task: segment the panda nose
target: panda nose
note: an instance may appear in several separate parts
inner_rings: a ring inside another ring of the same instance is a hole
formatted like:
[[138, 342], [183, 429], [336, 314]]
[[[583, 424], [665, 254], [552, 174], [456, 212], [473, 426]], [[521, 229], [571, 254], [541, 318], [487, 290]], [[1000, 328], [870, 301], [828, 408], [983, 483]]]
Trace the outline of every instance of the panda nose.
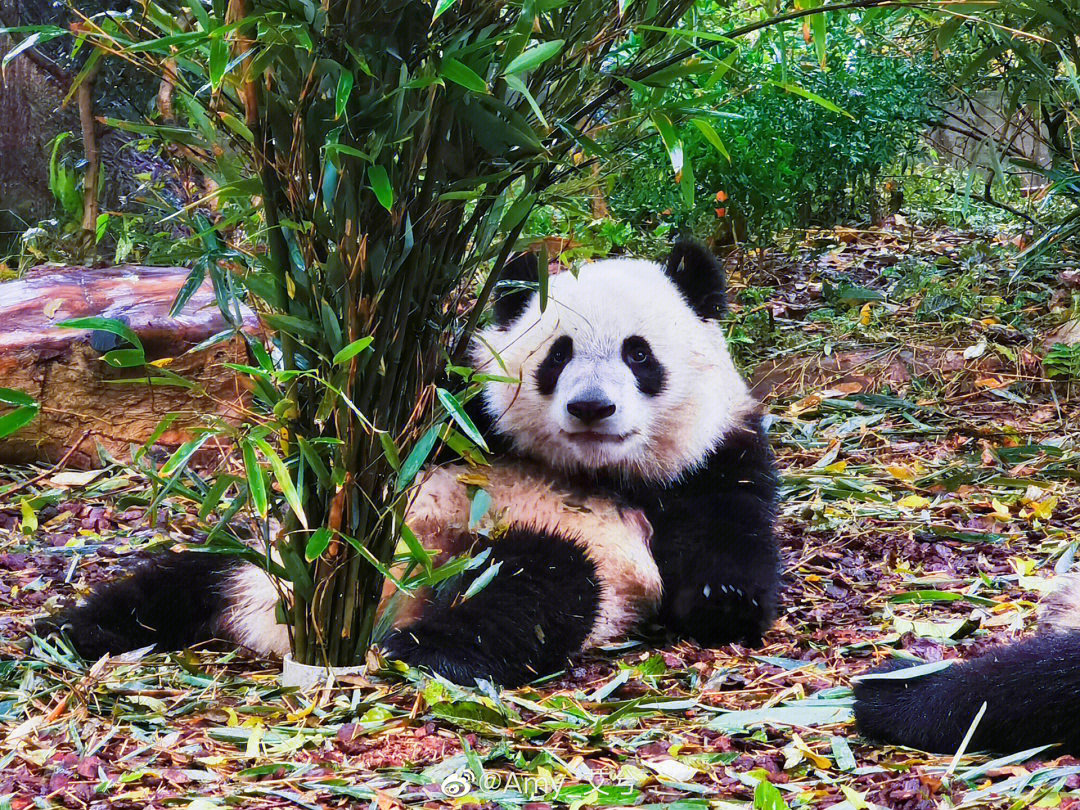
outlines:
[[598, 399], [582, 399], [569, 402], [565, 408], [571, 415], [584, 424], [589, 425], [607, 418], [616, 412], [616, 405], [610, 401]]

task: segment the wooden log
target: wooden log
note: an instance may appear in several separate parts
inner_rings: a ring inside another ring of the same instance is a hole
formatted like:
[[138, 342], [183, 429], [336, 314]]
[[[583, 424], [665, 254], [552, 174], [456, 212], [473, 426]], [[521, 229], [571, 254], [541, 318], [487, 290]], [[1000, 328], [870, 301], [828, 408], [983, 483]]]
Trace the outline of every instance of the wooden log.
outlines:
[[[99, 447], [118, 459], [129, 460], [132, 445], [143, 445], [167, 414], [178, 415], [156, 443], [167, 451], [192, 438], [216, 416], [238, 424], [250, 401], [250, 384], [221, 363], [248, 363], [245, 340], [237, 335], [196, 353], [187, 350], [228, 328], [208, 283], [197, 290], [178, 317], [169, 317], [170, 306], [189, 273], [185, 268], [121, 266], [108, 268], [38, 267], [19, 280], [0, 283], [0, 386], [25, 391], [41, 405], [39, 416], [7, 439], [0, 439], [0, 462], [57, 461], [67, 455], [66, 464], [86, 468], [100, 466]], [[142, 368], [115, 369], [100, 358], [110, 347], [107, 333], [60, 328], [56, 324], [69, 318], [99, 316], [124, 320], [140, 338], [148, 360], [195, 383], [196, 389], [148, 384]], [[245, 332], [259, 331], [258, 318], [246, 306], [242, 311]], [[207, 446], [207, 453], [219, 453], [222, 448]], [[114, 382], [139, 377], [143, 382]]]

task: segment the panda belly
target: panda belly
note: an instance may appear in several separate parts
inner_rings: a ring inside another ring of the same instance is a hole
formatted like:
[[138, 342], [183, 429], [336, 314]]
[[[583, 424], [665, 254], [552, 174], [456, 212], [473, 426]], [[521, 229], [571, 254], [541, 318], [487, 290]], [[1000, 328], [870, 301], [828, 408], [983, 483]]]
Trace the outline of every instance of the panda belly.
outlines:
[[[599, 582], [599, 605], [594, 623], [581, 648], [586, 649], [618, 640], [656, 611], [662, 595], [662, 581], [650, 547], [652, 528], [642, 512], [552, 478], [539, 467], [515, 460], [481, 468], [458, 464], [427, 468], [412, 491], [405, 512], [405, 522], [424, 547], [432, 552], [436, 566], [467, 550], [479, 536], [495, 541], [509, 528], [517, 527], [554, 533], [579, 547], [594, 564]], [[288, 583], [277, 583], [263, 570], [253, 565], [241, 565], [230, 575], [223, 588], [226, 607], [220, 619], [220, 635], [264, 656], [282, 657], [291, 649], [287, 627], [276, 622], [276, 607], [283, 589], [288, 597]], [[430, 588], [404, 595], [389, 579], [384, 585], [379, 610], [380, 618], [389, 611], [387, 626], [397, 629], [422, 618], [431, 601]], [[481, 488], [491, 495], [491, 505], [475, 526], [470, 527], [471, 492]], [[396, 577], [406, 575], [407, 564], [392, 569]]]
[[[624, 636], [659, 607], [662, 589], [660, 574], [650, 548], [652, 529], [643, 512], [552, 477], [550, 472], [525, 462], [513, 461], [480, 468], [457, 464], [426, 469], [408, 504], [404, 520], [423, 545], [436, 554], [436, 565], [464, 552], [477, 535], [496, 542], [508, 528], [518, 527], [556, 534], [577, 545], [595, 565], [601, 591], [596, 620], [582, 648], [602, 645]], [[393, 627], [400, 627], [421, 617], [427, 601], [419, 594], [394, 616]], [[491, 504], [479, 521], [470, 528], [471, 492], [481, 488], [491, 496]], [[382, 608], [402, 597], [394, 584], [388, 581], [384, 586]]]

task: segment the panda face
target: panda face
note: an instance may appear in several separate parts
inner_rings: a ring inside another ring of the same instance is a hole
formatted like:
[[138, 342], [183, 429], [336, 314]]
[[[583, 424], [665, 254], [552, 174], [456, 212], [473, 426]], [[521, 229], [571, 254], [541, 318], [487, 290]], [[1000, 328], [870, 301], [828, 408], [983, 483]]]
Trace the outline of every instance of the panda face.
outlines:
[[712, 448], [755, 406], [732, 362], [719, 324], [699, 313], [660, 265], [640, 260], [612, 259], [585, 265], [577, 275], [562, 273], [549, 279], [549, 302], [542, 313], [535, 293], [512, 318], [481, 333], [474, 347], [474, 366], [487, 373], [512, 377], [517, 382], [492, 382], [485, 389], [485, 404], [499, 432], [510, 438], [519, 451], [567, 472], [604, 471], [652, 481], [670, 481], [705, 460]]

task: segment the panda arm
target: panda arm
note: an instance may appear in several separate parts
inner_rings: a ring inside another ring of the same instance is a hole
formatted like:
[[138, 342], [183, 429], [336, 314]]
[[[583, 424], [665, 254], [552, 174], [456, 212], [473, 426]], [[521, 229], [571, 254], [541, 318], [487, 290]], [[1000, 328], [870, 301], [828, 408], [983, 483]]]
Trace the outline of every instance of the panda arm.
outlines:
[[766, 437], [758, 424], [734, 433], [713, 454], [707, 464], [679, 484], [661, 492], [650, 515], [656, 534], [652, 546], [665, 588], [660, 617], [662, 623], [677, 634], [710, 646], [737, 641], [755, 645], [774, 618], [780, 578], [779, 557], [773, 533], [776, 489], [776, 477]]
[[[418, 621], [390, 633], [381, 643], [388, 657], [431, 670], [455, 682], [470, 685], [481, 677], [507, 686], [516, 686], [565, 667], [568, 657], [579, 651], [597, 620], [601, 591], [595, 565], [573, 541], [549, 532], [517, 526], [491, 544], [490, 562], [472, 571], [428, 606]], [[467, 597], [468, 588], [495, 565], [499, 569], [481, 590]]]

